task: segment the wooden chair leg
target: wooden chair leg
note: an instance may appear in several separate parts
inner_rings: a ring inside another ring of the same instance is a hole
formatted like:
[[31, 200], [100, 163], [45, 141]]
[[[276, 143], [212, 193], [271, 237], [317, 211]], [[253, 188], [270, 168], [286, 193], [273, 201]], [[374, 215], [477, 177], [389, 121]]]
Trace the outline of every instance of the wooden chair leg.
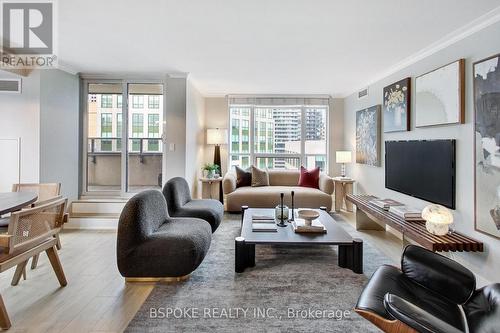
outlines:
[[56, 234], [55, 237], [57, 240], [56, 246], [57, 250], [60, 250], [62, 247], [59, 234]]
[[60, 261], [55, 246], [51, 248], [46, 250], [47, 255], [53, 268], [56, 275], [61, 286], [65, 286], [67, 285], [67, 281]]
[[8, 330], [11, 326], [11, 323], [2, 297], [0, 294], [0, 328], [4, 330]]
[[22, 276], [26, 279], [26, 273], [25, 269], [27, 264], [27, 261], [25, 261], [17, 265], [16, 270], [13, 277], [11, 284], [13, 286], [17, 286], [19, 283]]
[[32, 257], [31, 268], [32, 270], [37, 268], [37, 266], [39, 258], [39, 254], [36, 255]]

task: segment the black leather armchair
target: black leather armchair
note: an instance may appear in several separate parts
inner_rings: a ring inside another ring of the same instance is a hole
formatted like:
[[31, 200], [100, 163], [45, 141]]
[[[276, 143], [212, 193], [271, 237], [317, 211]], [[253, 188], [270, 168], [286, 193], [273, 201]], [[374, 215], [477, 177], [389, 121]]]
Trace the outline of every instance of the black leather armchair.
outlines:
[[409, 245], [402, 254], [401, 270], [395, 267], [386, 265], [379, 267], [366, 286], [359, 298], [355, 311], [386, 332], [423, 332], [430, 333], [441, 332], [445, 333], [472, 332], [483, 332], [487, 333], [500, 332], [500, 284], [493, 284], [475, 291], [476, 282], [473, 273], [461, 265], [450, 259], [418, 246]]

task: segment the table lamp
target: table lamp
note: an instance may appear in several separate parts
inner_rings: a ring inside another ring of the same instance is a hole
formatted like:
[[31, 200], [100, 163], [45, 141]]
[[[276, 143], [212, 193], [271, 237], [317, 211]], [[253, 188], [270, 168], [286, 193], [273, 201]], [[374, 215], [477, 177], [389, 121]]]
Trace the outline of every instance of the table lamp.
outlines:
[[344, 178], [346, 177], [345, 163], [351, 163], [352, 159], [352, 156], [351, 151], [336, 151], [336, 163], [340, 163], [342, 164], [341, 169], [341, 177]]
[[422, 217], [426, 222], [426, 230], [433, 234], [441, 236], [446, 235], [449, 231], [449, 225], [453, 223], [453, 216], [451, 212], [445, 207], [437, 204], [432, 204], [425, 207], [422, 212]]

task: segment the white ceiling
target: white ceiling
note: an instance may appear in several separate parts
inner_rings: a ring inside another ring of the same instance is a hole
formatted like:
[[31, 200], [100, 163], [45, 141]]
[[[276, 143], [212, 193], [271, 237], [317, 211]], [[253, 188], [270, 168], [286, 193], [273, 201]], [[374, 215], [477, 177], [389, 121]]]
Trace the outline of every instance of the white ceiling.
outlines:
[[155, 0], [58, 0], [59, 62], [78, 72], [100, 74], [188, 73], [203, 95], [224, 95], [229, 93], [282, 94], [325, 94], [340, 95], [352, 92], [383, 74], [393, 66], [500, 6], [500, 0], [313, 0], [179, 0], [175, 1]]

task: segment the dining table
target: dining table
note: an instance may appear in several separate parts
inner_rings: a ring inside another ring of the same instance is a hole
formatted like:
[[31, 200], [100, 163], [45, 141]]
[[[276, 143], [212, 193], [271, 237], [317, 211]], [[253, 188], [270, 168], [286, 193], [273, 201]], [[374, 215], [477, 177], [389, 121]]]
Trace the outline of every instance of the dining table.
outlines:
[[34, 192], [0, 192], [0, 216], [9, 213], [14, 212], [26, 207], [33, 203], [38, 199], [38, 195]]

